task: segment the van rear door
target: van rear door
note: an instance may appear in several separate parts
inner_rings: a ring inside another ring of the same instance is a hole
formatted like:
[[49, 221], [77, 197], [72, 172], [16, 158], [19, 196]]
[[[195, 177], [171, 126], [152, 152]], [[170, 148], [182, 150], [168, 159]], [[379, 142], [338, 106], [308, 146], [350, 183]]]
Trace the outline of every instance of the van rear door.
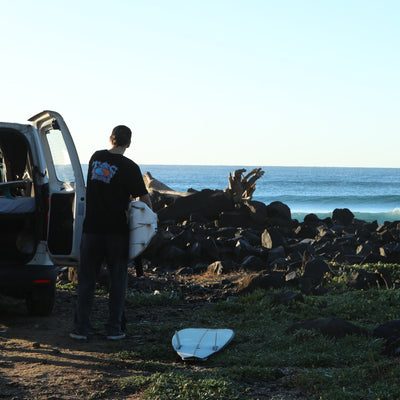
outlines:
[[85, 184], [80, 161], [72, 138], [67, 126], [60, 114], [52, 111], [44, 111], [29, 119], [37, 129], [46, 164], [49, 183], [49, 206], [47, 239], [50, 257], [55, 264], [68, 265], [76, 265], [79, 260], [79, 252], [85, 208]]

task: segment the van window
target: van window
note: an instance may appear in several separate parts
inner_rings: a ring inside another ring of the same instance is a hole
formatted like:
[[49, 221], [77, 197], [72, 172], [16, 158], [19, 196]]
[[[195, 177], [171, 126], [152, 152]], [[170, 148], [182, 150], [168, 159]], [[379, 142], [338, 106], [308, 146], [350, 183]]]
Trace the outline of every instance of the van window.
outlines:
[[55, 169], [56, 175], [58, 180], [64, 182], [74, 182], [75, 180], [74, 174], [71, 162], [67, 148], [62, 135], [61, 131], [57, 129], [50, 129], [47, 133], [47, 138], [51, 153]]

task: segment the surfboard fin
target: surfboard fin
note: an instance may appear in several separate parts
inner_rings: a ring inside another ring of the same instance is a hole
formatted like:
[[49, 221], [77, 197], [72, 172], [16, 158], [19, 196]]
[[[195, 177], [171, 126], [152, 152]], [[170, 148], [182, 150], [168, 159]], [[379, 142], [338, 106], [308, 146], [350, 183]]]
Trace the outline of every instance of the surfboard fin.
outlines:
[[215, 351], [219, 350], [218, 349], [217, 342], [217, 332], [218, 332], [216, 329], [215, 334], [215, 343], [212, 349]]

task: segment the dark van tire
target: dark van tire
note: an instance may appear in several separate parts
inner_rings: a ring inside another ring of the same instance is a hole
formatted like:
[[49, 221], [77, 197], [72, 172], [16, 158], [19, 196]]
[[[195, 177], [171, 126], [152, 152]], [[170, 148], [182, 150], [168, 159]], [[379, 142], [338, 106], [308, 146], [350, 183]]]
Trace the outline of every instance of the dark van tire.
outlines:
[[31, 292], [27, 295], [26, 299], [26, 303], [29, 315], [42, 316], [46, 316], [52, 313], [55, 301], [55, 283], [54, 283], [36, 285]]

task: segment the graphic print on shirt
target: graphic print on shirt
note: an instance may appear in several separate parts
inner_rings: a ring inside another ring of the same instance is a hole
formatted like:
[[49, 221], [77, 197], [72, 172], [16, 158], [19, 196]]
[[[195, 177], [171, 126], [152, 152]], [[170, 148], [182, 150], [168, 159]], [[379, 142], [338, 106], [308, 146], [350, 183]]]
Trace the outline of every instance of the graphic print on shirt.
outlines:
[[111, 180], [114, 176], [118, 169], [115, 165], [111, 165], [107, 162], [95, 161], [93, 161], [91, 180], [98, 180], [106, 183], [110, 183]]

